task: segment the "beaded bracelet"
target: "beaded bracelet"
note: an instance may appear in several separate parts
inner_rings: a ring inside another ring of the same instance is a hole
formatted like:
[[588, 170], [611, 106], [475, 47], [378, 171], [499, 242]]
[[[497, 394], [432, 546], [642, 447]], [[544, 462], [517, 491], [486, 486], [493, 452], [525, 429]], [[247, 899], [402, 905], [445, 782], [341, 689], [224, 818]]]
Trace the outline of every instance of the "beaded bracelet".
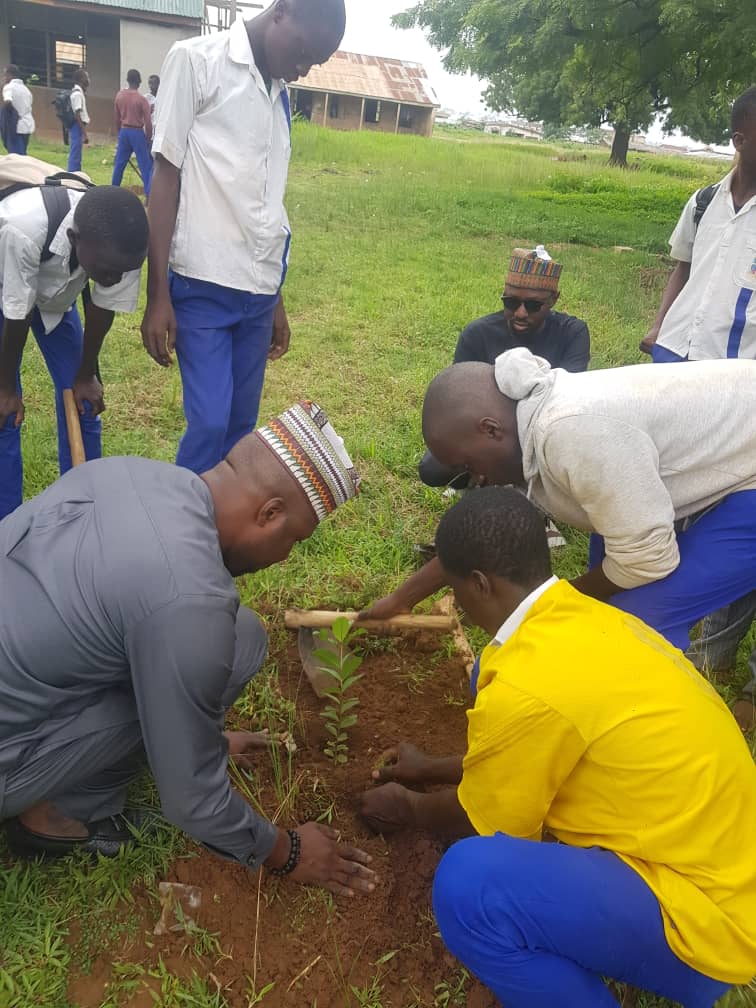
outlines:
[[301, 854], [301, 838], [297, 831], [290, 829], [286, 831], [290, 839], [291, 846], [288, 858], [286, 862], [282, 867], [269, 869], [270, 873], [275, 876], [285, 876], [290, 874], [295, 870], [299, 863]]

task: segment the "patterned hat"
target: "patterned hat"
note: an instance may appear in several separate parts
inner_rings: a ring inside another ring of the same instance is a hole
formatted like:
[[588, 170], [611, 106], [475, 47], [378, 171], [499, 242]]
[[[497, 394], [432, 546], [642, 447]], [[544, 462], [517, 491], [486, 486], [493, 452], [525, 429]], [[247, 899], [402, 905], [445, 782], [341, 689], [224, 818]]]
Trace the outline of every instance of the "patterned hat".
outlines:
[[506, 279], [506, 283], [516, 287], [525, 288], [558, 291], [559, 279], [563, 266], [553, 261], [543, 245], [539, 245], [533, 250], [515, 249], [512, 254]]
[[256, 431], [257, 436], [268, 446], [286, 467], [305, 493], [319, 522], [324, 519], [339, 506], [357, 495], [361, 481], [345, 448], [343, 439], [339, 437], [330, 423], [327, 414], [311, 400], [302, 400]]

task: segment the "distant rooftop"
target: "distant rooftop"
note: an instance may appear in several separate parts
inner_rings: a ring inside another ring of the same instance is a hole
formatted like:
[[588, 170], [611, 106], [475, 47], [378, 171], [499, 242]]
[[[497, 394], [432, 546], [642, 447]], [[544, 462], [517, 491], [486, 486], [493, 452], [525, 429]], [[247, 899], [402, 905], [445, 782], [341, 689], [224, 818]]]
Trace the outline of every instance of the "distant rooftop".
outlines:
[[402, 60], [358, 54], [339, 50], [323, 65], [313, 67], [307, 77], [296, 83], [294, 87], [308, 90], [328, 92], [332, 94], [347, 94], [374, 99], [431, 107], [439, 107], [439, 102], [422, 65]]
[[121, 9], [139, 12], [198, 20], [202, 19], [204, 11], [204, 0], [66, 0], [70, 3], [85, 3], [91, 6], [96, 6]]

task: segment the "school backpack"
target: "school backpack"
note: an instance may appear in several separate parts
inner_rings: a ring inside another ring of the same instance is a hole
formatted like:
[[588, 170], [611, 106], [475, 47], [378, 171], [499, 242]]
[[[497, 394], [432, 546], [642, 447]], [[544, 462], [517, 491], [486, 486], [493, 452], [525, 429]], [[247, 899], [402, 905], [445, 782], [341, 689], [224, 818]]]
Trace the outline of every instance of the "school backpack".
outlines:
[[719, 189], [720, 183], [714, 183], [698, 191], [695, 197], [695, 206], [693, 219], [694, 227], [697, 230], [701, 220], [708, 207]]
[[57, 92], [56, 96], [52, 100], [56, 115], [60, 121], [65, 130], [69, 130], [76, 120], [71, 101], [71, 95], [70, 91], [62, 91]]
[[82, 172], [69, 173], [61, 170], [56, 166], [26, 155], [9, 154], [0, 158], [0, 201], [23, 189], [39, 188], [48, 218], [48, 227], [40, 261], [45, 263], [53, 256], [49, 246], [70, 209], [69, 189], [84, 191], [94, 186], [89, 176]]

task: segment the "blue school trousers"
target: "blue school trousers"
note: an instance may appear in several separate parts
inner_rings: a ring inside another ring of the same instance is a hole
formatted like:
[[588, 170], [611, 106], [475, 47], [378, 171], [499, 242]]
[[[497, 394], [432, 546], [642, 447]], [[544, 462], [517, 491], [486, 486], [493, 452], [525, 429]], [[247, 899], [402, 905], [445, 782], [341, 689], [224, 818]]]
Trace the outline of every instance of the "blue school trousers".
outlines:
[[123, 127], [119, 131], [117, 148], [115, 155], [111, 184], [120, 187], [125, 169], [133, 152], [136, 158], [142, 178], [145, 195], [149, 196], [153, 166], [153, 161], [149, 146], [143, 129]]
[[[59, 468], [61, 475], [71, 468], [71, 457], [64, 412], [62, 393], [65, 388], [70, 388], [79, 369], [83, 342], [83, 331], [80, 317], [75, 305], [64, 316], [60, 323], [47, 335], [37, 308], [32, 314], [31, 328], [53, 381], [57, 422]], [[0, 431], [0, 520], [22, 503], [23, 489], [23, 477], [20, 428], [15, 427], [15, 416], [10, 416]], [[101, 457], [101, 420], [93, 416], [87, 403], [85, 415], [81, 417], [82, 436], [87, 460]], [[20, 368], [16, 385], [21, 393]]]
[[456, 843], [445, 853], [435, 876], [433, 894], [434, 913], [446, 947], [508, 1008], [617, 1008], [617, 1001], [604, 984], [604, 977], [656, 993], [690, 1008], [709, 1008], [728, 990], [729, 984], [706, 977], [678, 959], [667, 945], [658, 901], [641, 877], [614, 854], [599, 848], [583, 849], [556, 843], [539, 843], [498, 833], [490, 837], [473, 837]]
[[80, 171], [82, 167], [83, 135], [82, 129], [78, 122], [74, 122], [69, 130], [69, 151], [67, 167], [67, 171]]
[[183, 384], [183, 403], [187, 426], [179, 446], [176, 463], [200, 474], [216, 466], [240, 439], [255, 430], [267, 359], [272, 339], [273, 317], [279, 295], [257, 295], [182, 276], [172, 272], [169, 279], [171, 298], [177, 322], [176, 351]]
[[[685, 651], [690, 645], [689, 631], [701, 619], [750, 593], [756, 586], [756, 489], [731, 494], [705, 513], [677, 536], [680, 559], [678, 567], [665, 578], [636, 588], [617, 593], [608, 600], [610, 604], [636, 616], [655, 629], [675, 646]], [[604, 543], [600, 536], [591, 536], [588, 567], [593, 567], [604, 558]]]

